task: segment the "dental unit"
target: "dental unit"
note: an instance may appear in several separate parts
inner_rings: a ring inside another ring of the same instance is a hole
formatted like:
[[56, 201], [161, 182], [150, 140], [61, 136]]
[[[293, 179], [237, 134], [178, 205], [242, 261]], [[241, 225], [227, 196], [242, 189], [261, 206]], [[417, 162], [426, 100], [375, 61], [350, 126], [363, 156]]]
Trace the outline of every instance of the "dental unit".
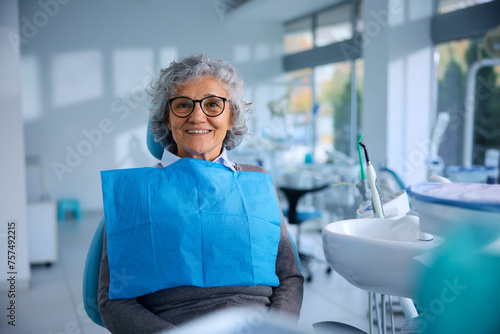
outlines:
[[[420, 260], [426, 253], [442, 243], [441, 238], [421, 230], [419, 213], [411, 210], [409, 199], [405, 189], [382, 198], [377, 183], [377, 174], [369, 156], [367, 146], [361, 142], [361, 135], [358, 142], [358, 150], [361, 168], [361, 181], [357, 186], [362, 198], [362, 203], [357, 211], [357, 219], [352, 219], [334, 222], [324, 227], [322, 235], [325, 258], [335, 271], [356, 287], [368, 291], [369, 305], [374, 305], [375, 309], [369, 308], [370, 326], [370, 333], [373, 333], [374, 317], [378, 320], [378, 332], [386, 333], [386, 325], [390, 325], [386, 318], [386, 306], [389, 307], [390, 323], [394, 329], [392, 306], [392, 297], [396, 297], [407, 319], [413, 319], [419, 315], [413, 301], [417, 298], [416, 282], [413, 268], [420, 265]], [[366, 164], [366, 174], [363, 165], [363, 159]], [[364, 160], [362, 155], [361, 149], [364, 150]]]
[[[368, 155], [367, 149], [359, 138], [358, 149], [364, 148], [366, 161], [366, 176], [361, 172], [361, 183], [357, 185], [363, 200], [367, 200], [367, 183], [370, 189], [372, 204], [369, 209], [357, 211], [357, 218], [330, 223], [323, 230], [322, 236], [325, 258], [335, 271], [353, 285], [369, 292], [370, 333], [373, 333], [373, 302], [375, 307], [379, 333], [387, 333], [385, 304], [388, 300], [389, 313], [392, 306], [391, 297], [397, 297], [406, 319], [404, 326], [405, 332], [424, 333], [423, 323], [436, 328], [437, 324], [429, 324], [428, 320], [436, 315], [429, 311], [429, 303], [436, 303], [442, 290], [442, 282], [451, 282], [462, 288], [467, 284], [478, 289], [476, 293], [460, 295], [460, 304], [446, 304], [447, 312], [454, 312], [453, 322], [470, 322], [473, 314], [465, 305], [477, 305], [487, 299], [488, 293], [481, 289], [483, 282], [498, 282], [500, 271], [496, 265], [490, 268], [481, 266], [482, 270], [472, 275], [470, 266], [479, 261], [488, 261], [500, 264], [500, 185], [469, 183], [452, 183], [436, 174], [430, 175], [429, 183], [417, 184], [381, 199], [377, 186], [377, 175]], [[459, 251], [465, 241], [472, 252]], [[491, 285], [492, 296], [500, 295], [500, 290]], [[481, 321], [482, 327], [489, 328], [491, 321]], [[445, 281], [450, 277], [458, 277], [459, 281]], [[456, 328], [455, 324], [440, 320], [447, 325]], [[458, 240], [455, 236], [456, 232], [463, 232]], [[462, 253], [467, 255], [468, 261], [462, 260]], [[444, 124], [447, 116], [442, 116]], [[431, 333], [443, 333], [438, 330]]]

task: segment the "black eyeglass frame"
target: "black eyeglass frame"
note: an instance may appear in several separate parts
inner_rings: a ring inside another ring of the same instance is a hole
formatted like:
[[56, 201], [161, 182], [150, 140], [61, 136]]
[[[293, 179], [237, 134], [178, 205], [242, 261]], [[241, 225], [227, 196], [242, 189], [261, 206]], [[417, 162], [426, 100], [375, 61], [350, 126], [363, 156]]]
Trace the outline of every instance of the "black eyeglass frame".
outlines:
[[[190, 116], [194, 111], [196, 102], [198, 102], [203, 113], [208, 117], [217, 117], [221, 115], [225, 110], [225, 107], [226, 101], [230, 102], [232, 101], [226, 98], [213, 95], [212, 96], [208, 96], [200, 100], [192, 100], [191, 98], [182, 96], [169, 99], [168, 101], [169, 109], [176, 117], [181, 118], [186, 118]], [[172, 101], [173, 101], [180, 98], [187, 99], [191, 100], [193, 102], [193, 106], [191, 112], [185, 116], [179, 116], [173, 111], [172, 106]], [[210, 98], [215, 98], [213, 97], [221, 99], [223, 102], [223, 106], [222, 110], [219, 114], [215, 115], [208, 115], [204, 110], [202, 106], [202, 102], [207, 99]]]

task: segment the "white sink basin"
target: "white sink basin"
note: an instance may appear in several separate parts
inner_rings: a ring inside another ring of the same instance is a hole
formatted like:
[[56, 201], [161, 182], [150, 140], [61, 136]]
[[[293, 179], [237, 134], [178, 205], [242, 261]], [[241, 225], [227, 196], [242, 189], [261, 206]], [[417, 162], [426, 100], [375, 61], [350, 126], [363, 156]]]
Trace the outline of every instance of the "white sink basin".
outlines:
[[421, 241], [422, 234], [419, 229], [418, 217], [407, 216], [401, 220], [371, 218], [340, 221], [328, 224], [323, 230], [322, 235], [325, 258], [335, 271], [356, 287], [372, 292], [415, 299], [418, 287], [416, 273], [418, 266], [422, 265], [419, 257], [436, 246], [442, 243], [442, 239], [436, 237], [429, 241]]

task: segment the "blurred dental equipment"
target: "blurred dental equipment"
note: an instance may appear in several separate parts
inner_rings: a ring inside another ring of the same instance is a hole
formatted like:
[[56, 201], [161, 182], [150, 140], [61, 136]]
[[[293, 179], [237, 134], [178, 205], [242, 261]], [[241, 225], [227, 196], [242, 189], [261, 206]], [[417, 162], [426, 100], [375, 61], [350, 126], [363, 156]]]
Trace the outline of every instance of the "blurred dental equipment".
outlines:
[[500, 154], [500, 150], [494, 149], [487, 149], [485, 153], [485, 164], [484, 162], [485, 167], [489, 170], [488, 172], [487, 183], [490, 184], [498, 184], [499, 178], [499, 166]]
[[443, 176], [444, 164], [443, 159], [439, 155], [439, 148], [442, 142], [444, 134], [447, 128], [450, 121], [450, 116], [448, 112], [440, 112], [437, 117], [436, 123], [432, 132], [429, 147], [429, 155], [426, 162], [427, 163], [428, 177], [433, 176], [431, 175]]
[[462, 162], [464, 167], [468, 168], [472, 166], [473, 145], [474, 137], [474, 126], [475, 104], [477, 75], [480, 69], [485, 67], [500, 66], [500, 59], [483, 59], [475, 62], [470, 67], [467, 75], [465, 104], [464, 127], [463, 156]]
[[450, 116], [448, 112], [440, 112], [437, 117], [437, 121], [432, 133], [429, 154], [430, 158], [438, 157], [438, 151], [439, 147], [442, 142], [442, 139], [446, 130], [450, 120]]
[[[484, 35], [484, 42], [479, 44], [478, 51], [479, 59], [470, 66], [467, 76], [465, 104], [464, 127], [463, 163], [464, 168], [470, 168], [472, 165], [472, 159], [474, 135], [474, 122], [476, 89], [477, 75], [480, 69], [487, 67], [500, 66], [500, 26], [497, 27], [490, 30]], [[490, 59], [481, 59], [482, 52], [480, 51], [484, 48], [491, 57]]]

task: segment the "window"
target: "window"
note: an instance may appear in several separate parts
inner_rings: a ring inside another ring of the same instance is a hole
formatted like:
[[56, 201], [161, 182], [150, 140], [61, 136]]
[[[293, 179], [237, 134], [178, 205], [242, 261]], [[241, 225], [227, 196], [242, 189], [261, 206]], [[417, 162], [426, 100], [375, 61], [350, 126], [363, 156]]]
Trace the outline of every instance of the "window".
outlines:
[[351, 22], [351, 6], [349, 3], [324, 11], [318, 13], [316, 17], [315, 40], [315, 46], [319, 47], [334, 43], [343, 41], [352, 38], [353, 34], [353, 30]]
[[[344, 51], [346, 44], [358, 49], [354, 40], [355, 33], [360, 32], [363, 26], [361, 18], [361, 1], [357, 0], [343, 2], [312, 14], [299, 20], [294, 20], [286, 25], [285, 44], [294, 37], [303, 36], [300, 48], [286, 47], [289, 52], [285, 55], [284, 64], [287, 73], [297, 73], [302, 69], [306, 68], [311, 71], [309, 83], [301, 82], [302, 89], [309, 91], [308, 95], [297, 93], [297, 97], [301, 96], [290, 101], [289, 108], [291, 114], [302, 110], [304, 117], [296, 117], [295, 121], [305, 132], [300, 131], [302, 138], [307, 138], [310, 153], [313, 153], [315, 162], [323, 162], [331, 160], [335, 153], [351, 156], [356, 153], [356, 144], [360, 126], [361, 94], [363, 67], [361, 52], [347, 55]], [[292, 49], [303, 51], [299, 54], [293, 54]], [[356, 89], [352, 89], [352, 81], [354, 77]], [[311, 85], [307, 89], [304, 85]], [[309, 131], [308, 137], [304, 134]], [[306, 113], [305, 106], [309, 108]]]
[[[356, 101], [352, 101], [352, 71], [353, 67], [351, 62], [342, 62], [319, 66], [314, 69], [315, 100], [319, 106], [316, 118], [316, 130], [317, 134], [316, 153], [316, 157], [323, 161], [328, 161], [327, 152], [333, 153], [333, 150], [347, 155], [351, 155], [352, 143], [352, 138], [358, 137], [360, 132], [361, 108], [361, 99], [362, 75], [363, 61], [358, 59], [355, 63], [356, 68], [355, 72], [357, 77], [356, 82]], [[353, 106], [356, 108], [355, 120], [355, 127], [352, 128], [353, 118], [351, 113]]]
[[285, 119], [287, 126], [287, 130], [290, 140], [291, 150], [294, 154], [294, 158], [289, 158], [296, 163], [300, 163], [305, 161], [305, 156], [313, 152], [314, 139], [312, 130], [313, 110], [312, 69], [308, 68], [305, 69], [286, 73], [286, 78], [288, 85], [289, 96]]
[[[472, 65], [478, 58], [478, 46], [482, 42], [482, 38], [473, 38], [441, 43], [436, 47], [439, 55], [438, 74], [438, 112], [447, 111], [450, 115], [450, 122], [439, 152], [444, 161], [446, 166], [453, 165], [462, 165], [464, 139], [464, 124], [467, 74]], [[484, 67], [478, 71], [474, 95], [474, 134], [472, 158], [472, 164], [483, 165], [486, 149], [493, 148], [498, 149], [500, 145], [500, 65]], [[487, 54], [482, 51], [482, 59], [489, 58]]]
[[[356, 141], [360, 133], [361, 123], [361, 107], [363, 63], [362, 58], [355, 61], [339, 62], [286, 73], [289, 92], [285, 118], [288, 126], [287, 130], [290, 140], [291, 147], [287, 148], [294, 152], [295, 162], [303, 162], [306, 154], [314, 155], [314, 161], [319, 163], [331, 161], [333, 156], [343, 155], [352, 156]], [[356, 76], [355, 101], [351, 98], [353, 92], [352, 87], [352, 72], [354, 68]], [[353, 116], [353, 107], [356, 111]]]
[[312, 96], [311, 77], [312, 71], [309, 67], [305, 69], [301, 70], [287, 73], [286, 77], [288, 82], [289, 82], [291, 95], [288, 109], [291, 114], [297, 115], [311, 112], [312, 104]]
[[438, 0], [438, 12], [439, 14], [443, 14], [455, 11], [469, 7], [489, 2], [494, 1], [492, 0]]
[[291, 54], [311, 49], [313, 48], [312, 17], [307, 17], [285, 24], [285, 31], [284, 44], [285, 54]]

